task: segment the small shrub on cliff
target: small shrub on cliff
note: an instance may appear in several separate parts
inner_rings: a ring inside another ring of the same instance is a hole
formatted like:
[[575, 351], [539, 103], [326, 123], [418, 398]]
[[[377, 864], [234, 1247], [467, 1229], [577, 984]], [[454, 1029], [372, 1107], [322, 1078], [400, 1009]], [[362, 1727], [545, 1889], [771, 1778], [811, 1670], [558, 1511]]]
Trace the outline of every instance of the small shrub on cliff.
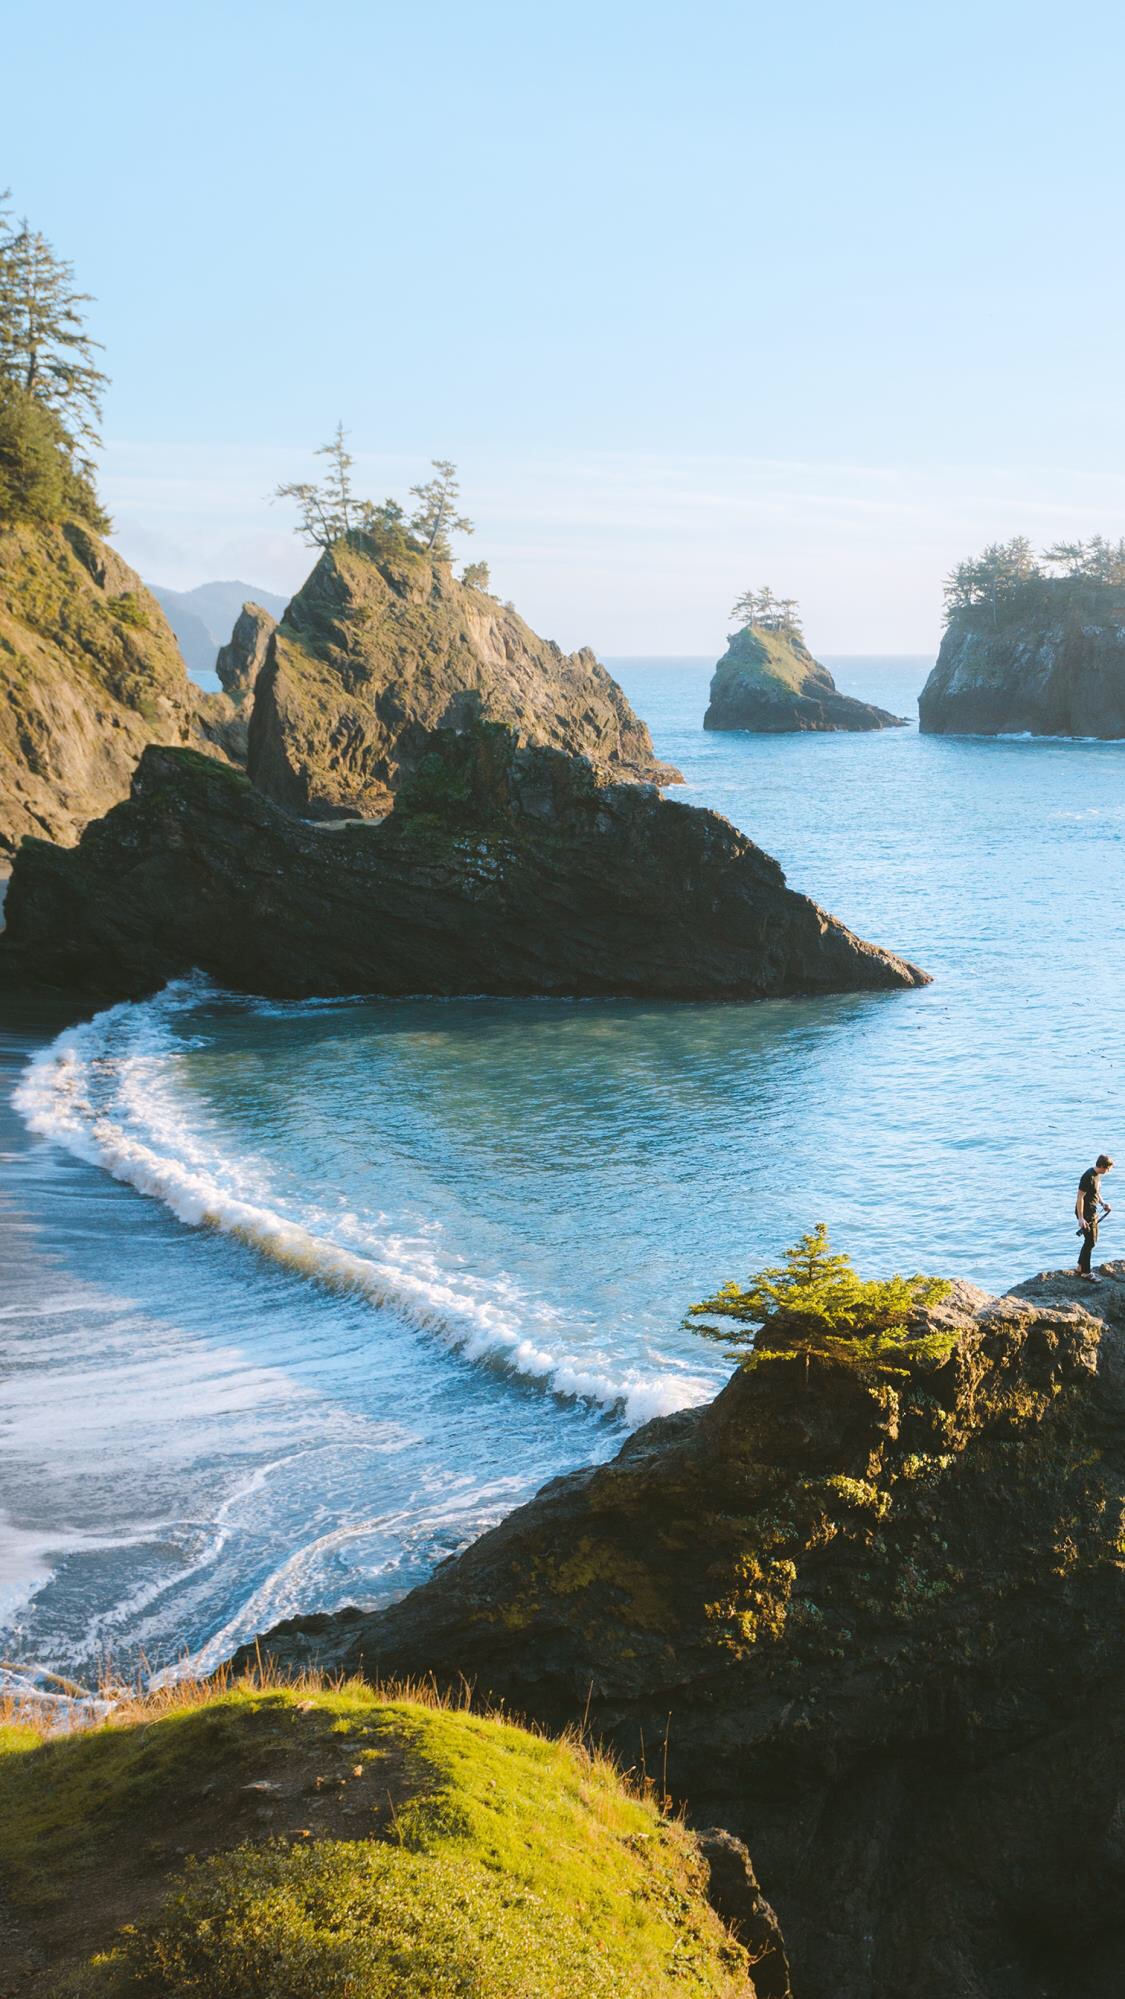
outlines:
[[690, 1307], [687, 1324], [708, 1315], [729, 1322], [721, 1325], [696, 1324], [693, 1329], [730, 1347], [741, 1366], [748, 1365], [757, 1351], [849, 1351], [870, 1357], [909, 1344], [912, 1314], [939, 1301], [951, 1288], [945, 1280], [896, 1274], [886, 1279], [862, 1280], [847, 1256], [831, 1250], [826, 1226], [822, 1222], [785, 1252], [785, 1266], [768, 1267], [751, 1276], [744, 1287], [730, 1281], [712, 1297]]

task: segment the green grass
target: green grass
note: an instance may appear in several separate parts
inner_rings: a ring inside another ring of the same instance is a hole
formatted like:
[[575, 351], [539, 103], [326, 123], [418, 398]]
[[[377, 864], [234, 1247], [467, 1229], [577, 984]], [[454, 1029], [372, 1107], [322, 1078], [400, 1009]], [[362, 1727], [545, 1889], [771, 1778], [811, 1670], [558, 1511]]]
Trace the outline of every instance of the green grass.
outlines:
[[705, 1903], [703, 1869], [691, 1836], [649, 1796], [629, 1789], [611, 1763], [573, 1741], [548, 1740], [501, 1719], [440, 1706], [417, 1692], [392, 1697], [363, 1685], [259, 1685], [248, 1681], [210, 1690], [194, 1686], [130, 1704], [106, 1725], [47, 1740], [25, 1717], [0, 1730], [0, 1864], [20, 1934], [53, 1968], [20, 1988], [33, 1999], [54, 1995], [259, 1995], [259, 1999], [390, 1999], [390, 1994], [485, 1999], [725, 1999], [750, 1992], [743, 1955]]

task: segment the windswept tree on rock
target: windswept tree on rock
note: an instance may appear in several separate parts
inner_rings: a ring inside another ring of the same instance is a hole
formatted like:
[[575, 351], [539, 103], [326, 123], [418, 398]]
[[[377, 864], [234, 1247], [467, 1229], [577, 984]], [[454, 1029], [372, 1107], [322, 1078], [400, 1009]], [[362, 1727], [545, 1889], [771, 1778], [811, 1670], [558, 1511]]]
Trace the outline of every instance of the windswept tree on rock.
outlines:
[[427, 551], [442, 559], [451, 559], [450, 536], [454, 534], [473, 534], [474, 522], [457, 512], [460, 496], [456, 467], [451, 461], [431, 461], [435, 478], [409, 489], [419, 503], [410, 520], [410, 526]]
[[737, 599], [730, 614], [742, 627], [756, 626], [769, 630], [780, 631], [792, 636], [801, 636], [801, 624], [797, 600], [776, 598], [770, 586], [765, 586], [760, 590], [750, 589]]
[[275, 487], [275, 498], [295, 500], [299, 513], [299, 531], [309, 545], [327, 549], [360, 527], [369, 503], [361, 502], [355, 494], [351, 477], [354, 461], [346, 446], [346, 434], [341, 420], [331, 440], [317, 449], [316, 455], [328, 457], [329, 467], [323, 482], [288, 482]]
[[489, 592], [491, 579], [489, 565], [484, 561], [477, 561], [466, 565], [462, 573], [462, 582], [468, 587], [485, 593]]

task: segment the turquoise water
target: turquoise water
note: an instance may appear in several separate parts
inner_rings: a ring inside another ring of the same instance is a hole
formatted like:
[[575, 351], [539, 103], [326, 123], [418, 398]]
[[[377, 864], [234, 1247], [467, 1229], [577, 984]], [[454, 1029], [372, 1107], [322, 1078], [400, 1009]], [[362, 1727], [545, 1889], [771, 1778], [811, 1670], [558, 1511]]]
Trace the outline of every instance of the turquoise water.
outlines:
[[[922, 963], [935, 983], [919, 993], [714, 1007], [595, 1002], [353, 1002], [280, 1006], [235, 999], [194, 982], [61, 1035], [45, 1020], [7, 1023], [0, 1198], [6, 1280], [0, 1318], [4, 1395], [0, 1540], [0, 1654], [22, 1672], [95, 1673], [99, 1660], [209, 1663], [283, 1615], [392, 1596], [554, 1474], [613, 1451], [631, 1423], [707, 1396], [724, 1377], [722, 1357], [680, 1325], [685, 1307], [719, 1281], [755, 1267], [820, 1218], [866, 1270], [947, 1270], [996, 1288], [1071, 1257], [1075, 1177], [1099, 1149], [1120, 1147], [1125, 744], [921, 739], [914, 728], [865, 736], [759, 738], [702, 733], [709, 663], [629, 661], [613, 667], [688, 785], [677, 795], [721, 809], [781, 859], [790, 879], [864, 934]], [[844, 688], [908, 714], [928, 662], [834, 662]]]

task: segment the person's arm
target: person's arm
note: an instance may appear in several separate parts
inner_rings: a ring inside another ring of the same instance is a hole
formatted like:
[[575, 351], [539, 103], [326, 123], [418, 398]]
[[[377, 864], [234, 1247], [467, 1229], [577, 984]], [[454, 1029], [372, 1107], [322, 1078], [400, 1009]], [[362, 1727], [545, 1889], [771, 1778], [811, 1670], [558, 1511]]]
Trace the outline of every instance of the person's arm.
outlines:
[[1076, 1198], [1075, 1207], [1075, 1215], [1080, 1225], [1085, 1226], [1084, 1199], [1084, 1191], [1080, 1182]]

